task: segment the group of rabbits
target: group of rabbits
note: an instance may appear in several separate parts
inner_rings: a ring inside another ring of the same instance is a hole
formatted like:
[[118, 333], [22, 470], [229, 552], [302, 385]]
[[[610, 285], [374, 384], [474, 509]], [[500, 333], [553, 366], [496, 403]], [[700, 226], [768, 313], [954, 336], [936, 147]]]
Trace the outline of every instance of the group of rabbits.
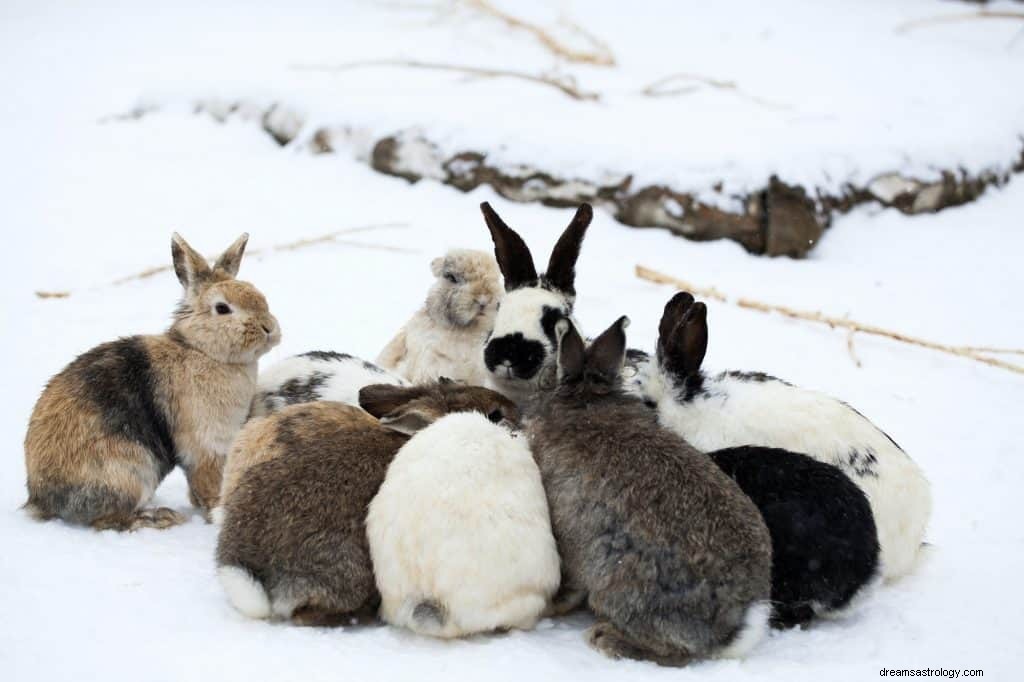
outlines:
[[305, 625], [341, 625], [374, 618], [442, 639], [533, 626], [538, 620], [586, 605], [597, 619], [585, 637], [607, 655], [678, 665], [705, 658], [744, 656], [770, 626], [789, 627], [847, 612], [875, 583], [906, 575], [915, 564], [931, 511], [930, 488], [921, 470], [894, 441], [851, 406], [759, 372], [705, 372], [701, 367], [708, 341], [707, 307], [681, 291], [665, 305], [654, 354], [626, 347], [626, 316], [590, 340], [574, 318], [575, 268], [593, 210], [584, 203], [558, 240], [541, 275], [524, 240], [486, 203], [481, 206], [495, 253], [454, 249], [430, 264], [436, 280], [423, 306], [372, 363], [337, 351], [313, 351], [287, 359], [257, 375], [257, 360], [280, 341], [279, 326], [257, 288], [236, 278], [248, 236], [239, 238], [212, 266], [176, 234], [172, 241], [173, 265], [185, 292], [166, 334], [122, 338], [85, 352], [49, 382], [32, 413], [25, 444], [30, 514], [105, 529], [165, 528], [185, 520], [176, 510], [147, 507], [158, 484], [176, 465], [185, 470], [192, 503], [220, 525], [216, 570], [231, 604], [246, 617], [287, 619]]

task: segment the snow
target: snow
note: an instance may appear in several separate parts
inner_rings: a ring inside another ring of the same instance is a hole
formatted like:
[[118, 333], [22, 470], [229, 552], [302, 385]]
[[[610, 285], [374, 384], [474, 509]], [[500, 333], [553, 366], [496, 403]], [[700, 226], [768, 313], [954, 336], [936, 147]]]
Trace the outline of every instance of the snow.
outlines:
[[[890, 29], [906, 19], [966, 10], [956, 3], [733, 2], [692, 4], [670, 22], [655, 5], [632, 6], [626, 22], [608, 5], [574, 3], [564, 11], [610, 42], [623, 71], [574, 66], [585, 86], [608, 93], [601, 105], [574, 102], [552, 91], [502, 80], [464, 82], [451, 75], [366, 70], [335, 76], [288, 71], [291, 63], [403, 56], [538, 69], [551, 67], [551, 57], [528, 40], [473, 14], [399, 10], [386, 3], [310, 3], [285, 14], [255, 2], [241, 10], [203, 5], [108, 7], [6, 1], [0, 11], [0, 117], [5, 135], [0, 159], [4, 388], [0, 430], [7, 456], [0, 465], [0, 572], [6, 617], [0, 625], [0, 673], [6, 679], [145, 680], [548, 679], [864, 680], [887, 668], [982, 668], [989, 679], [1007, 679], [1024, 661], [1020, 645], [1024, 540], [1018, 509], [1024, 473], [1018, 436], [1024, 377], [970, 361], [859, 334], [854, 343], [862, 368], [851, 362], [843, 332], [711, 302], [708, 367], [763, 370], [848, 400], [899, 441], [931, 477], [935, 501], [927, 558], [914, 575], [880, 589], [850, 618], [769, 636], [743, 661], [712, 661], [679, 671], [601, 657], [582, 642], [587, 615], [545, 622], [535, 631], [441, 644], [382, 626], [320, 631], [248, 621], [231, 609], [217, 580], [213, 559], [216, 529], [195, 515], [182, 527], [124, 535], [32, 522], [17, 508], [25, 501], [22, 442], [29, 413], [44, 383], [77, 354], [118, 335], [157, 332], [167, 325], [179, 288], [170, 272], [113, 286], [117, 278], [167, 263], [173, 229], [208, 254], [224, 248], [245, 230], [253, 236], [240, 274], [264, 290], [285, 334], [265, 363], [317, 347], [372, 357], [421, 303], [431, 279], [428, 261], [448, 247], [490, 248], [477, 203], [488, 199], [544, 259], [572, 211], [509, 203], [483, 188], [466, 196], [448, 187], [381, 176], [345, 154], [315, 156], [276, 144], [252, 121], [191, 115], [191, 104], [200, 97], [287, 103], [314, 124], [350, 125], [353, 142], [418, 123], [454, 150], [482, 144], [514, 163], [544, 163], [580, 176], [619, 169], [696, 184], [727, 174], [730, 187], [759, 182], [771, 170], [790, 178], [836, 179], [959, 164], [976, 169], [1007, 160], [1019, 147], [1024, 95], [1019, 86], [1024, 40], [1008, 46], [1018, 25], [992, 21], [939, 25], [898, 35]], [[693, 243], [657, 230], [627, 229], [599, 211], [579, 261], [577, 313], [586, 330], [599, 329], [628, 312], [630, 345], [651, 348], [668, 289], [635, 278], [633, 267], [642, 264], [730, 294], [835, 314], [954, 344], [1024, 347], [1023, 273], [1024, 181], [1019, 177], [969, 205], [915, 218], [866, 206], [836, 221], [807, 260], [755, 258], [731, 242]], [[729, 93], [705, 89], [673, 100], [640, 101], [630, 92], [663, 72], [670, 52], [683, 70], [735, 81], [752, 94], [791, 103], [793, 109], [772, 112]], [[157, 491], [156, 502], [189, 512], [184, 478], [176, 472]], [[380, 226], [307, 248], [274, 251], [273, 246], [362, 226]], [[134, 121], [100, 119], [156, 103], [161, 110]], [[41, 300], [35, 290], [71, 291], [69, 298]], [[544, 21], [548, 10], [538, 5], [522, 10]]]

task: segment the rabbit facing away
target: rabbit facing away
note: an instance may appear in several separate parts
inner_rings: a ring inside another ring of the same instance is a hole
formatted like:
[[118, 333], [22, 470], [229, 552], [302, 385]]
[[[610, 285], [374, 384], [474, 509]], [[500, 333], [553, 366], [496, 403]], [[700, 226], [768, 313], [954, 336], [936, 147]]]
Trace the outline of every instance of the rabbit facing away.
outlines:
[[499, 270], [492, 256], [482, 251], [462, 249], [453, 249], [431, 262], [431, 270], [436, 280], [430, 289], [424, 304], [385, 347], [377, 358], [376, 363], [414, 383], [435, 380], [442, 376], [476, 385], [484, 385], [486, 372], [482, 358], [482, 350], [493, 325], [495, 312], [503, 294]]
[[250, 417], [266, 416], [290, 405], [322, 400], [340, 402], [357, 406], [359, 390], [368, 385], [379, 384], [409, 385], [405, 379], [374, 364], [345, 353], [317, 350], [286, 358], [259, 374], [257, 391], [252, 402]]
[[28, 498], [26, 509], [38, 519], [55, 518], [100, 529], [131, 530], [142, 527], [165, 528], [185, 521], [181, 514], [168, 508], [146, 508], [158, 484], [177, 465], [186, 473], [192, 504], [206, 512], [217, 502], [224, 459], [235, 435], [245, 420], [256, 385], [257, 359], [280, 341], [279, 327], [262, 294], [252, 284], [235, 280], [249, 235], [243, 235], [218, 258], [213, 267], [177, 234], [172, 237], [172, 261], [185, 292], [169, 329], [161, 335], [127, 337], [95, 347], [80, 356], [50, 380], [34, 408], [25, 440]]
[[769, 531], [772, 542], [772, 625], [784, 628], [807, 623], [817, 616], [834, 617], [843, 615], [871, 589], [879, 576], [879, 548], [876, 528], [869, 503], [864, 493], [837, 467], [819, 462], [803, 454], [772, 448], [743, 446], [715, 451], [707, 454], [758, 507]]
[[708, 338], [706, 306], [683, 291], [667, 302], [660, 325], [656, 361], [638, 375], [640, 381], [631, 388], [657, 407], [660, 422], [699, 449], [708, 452], [734, 446], [756, 445], [804, 453], [819, 461], [836, 466], [864, 491], [871, 505], [879, 541], [881, 573], [886, 580], [897, 579], [913, 569], [931, 513], [931, 488], [921, 468], [884, 432], [846, 403], [821, 393], [804, 389], [762, 373], [742, 372], [705, 373], [701, 369]]
[[380, 489], [368, 508], [367, 531], [377, 586], [382, 596], [380, 613], [385, 621], [430, 636], [453, 638], [502, 629], [532, 629], [560, 583], [560, 562], [552, 533], [547, 502], [541, 478], [525, 439], [509, 431], [517, 418], [513, 407], [487, 414], [461, 413], [445, 416], [414, 435], [396, 454]]
[[485, 201], [481, 208], [495, 247], [495, 256], [504, 280], [505, 295], [495, 316], [492, 333], [484, 348], [483, 360], [488, 373], [487, 385], [518, 401], [524, 400], [541, 387], [551, 389], [555, 383], [556, 347], [555, 324], [565, 316], [571, 319], [575, 298], [575, 266], [586, 231], [594, 215], [590, 204], [582, 204], [554, 246], [545, 273], [538, 275], [529, 249], [519, 234], [512, 230]]
[[218, 576], [231, 604], [244, 615], [253, 618], [283, 618], [302, 625], [339, 625], [374, 614], [379, 602], [365, 529], [366, 508], [377, 492], [394, 455], [413, 433], [451, 412], [478, 411], [484, 414], [515, 409], [509, 400], [490, 390], [441, 381], [426, 385], [403, 387], [386, 384], [368, 386], [359, 391], [362, 408], [329, 401], [297, 404], [247, 423], [239, 439], [264, 452], [246, 457], [259, 462], [246, 469], [223, 501], [223, 519], [217, 547]]
[[651, 660], [666, 665], [680, 665], [709, 656], [744, 656], [760, 639], [768, 627], [771, 580], [771, 538], [757, 507], [709, 458], [657, 423], [657, 414], [621, 389], [619, 374], [624, 363], [627, 318], [622, 317], [587, 347], [568, 319], [556, 322], [558, 387], [537, 393], [527, 404], [525, 427], [548, 494], [554, 532], [563, 562], [563, 587], [555, 607], [566, 610], [585, 597], [598, 621], [586, 634], [591, 645], [609, 656]]

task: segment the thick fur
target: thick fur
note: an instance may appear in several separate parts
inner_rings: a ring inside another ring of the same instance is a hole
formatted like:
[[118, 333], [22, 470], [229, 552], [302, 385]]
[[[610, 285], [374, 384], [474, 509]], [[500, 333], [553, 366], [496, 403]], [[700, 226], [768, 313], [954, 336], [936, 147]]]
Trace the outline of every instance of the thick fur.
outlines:
[[847, 613], [854, 600], [875, 584], [879, 569], [879, 548], [875, 524], [866, 495], [837, 467], [822, 463], [802, 454], [771, 448], [746, 446], [710, 452], [709, 456], [743, 491], [759, 509], [772, 537], [772, 580], [773, 624], [780, 628], [808, 623], [813, 617]]
[[269, 415], [287, 406], [320, 400], [340, 402], [358, 406], [358, 391], [368, 385], [385, 383], [397, 385], [409, 385], [405, 379], [374, 364], [348, 354], [331, 351], [311, 351], [282, 360], [260, 374], [258, 389], [251, 406], [250, 417]]
[[526, 427], [547, 490], [555, 535], [563, 561], [563, 592], [584, 594], [598, 621], [589, 634], [589, 643], [610, 656], [646, 659], [673, 666], [709, 656], [742, 656], [757, 643], [768, 622], [771, 579], [771, 538], [756, 506], [710, 459], [658, 424], [656, 414], [640, 401], [621, 392], [619, 375], [625, 355], [624, 317], [585, 349], [578, 333], [564, 321], [560, 322], [559, 385], [554, 391], [538, 393], [528, 405]]
[[549, 390], [554, 387], [556, 344], [554, 325], [560, 318], [571, 317], [575, 298], [575, 266], [586, 231], [592, 219], [592, 208], [587, 204], [582, 204], [554, 247], [545, 274], [538, 275], [529, 249], [518, 234], [504, 223], [486, 201], [481, 207], [495, 246], [495, 256], [504, 278], [506, 295], [497, 311], [491, 336], [484, 349], [483, 359], [488, 375], [487, 385], [518, 401], [524, 400], [539, 389]]
[[[358, 407], [327, 401], [295, 405], [247, 424], [240, 446], [264, 452], [244, 452], [240, 458], [255, 463], [243, 471], [223, 502], [224, 516], [217, 549], [218, 570], [230, 601], [241, 613], [254, 617], [290, 618], [299, 625], [342, 625], [374, 613], [379, 603], [365, 531], [365, 510], [381, 484], [391, 460], [411, 432], [449, 412], [469, 410], [515, 414], [515, 407], [506, 399], [486, 389], [447, 382], [407, 388], [384, 384], [365, 387], [360, 394], [370, 412]], [[254, 584], [261, 588], [269, 608], [265, 609]]]
[[496, 309], [503, 295], [500, 272], [494, 258], [485, 252], [454, 248], [431, 262], [431, 269], [436, 281], [429, 291], [425, 304], [399, 331], [378, 356], [376, 363], [416, 384], [445, 377], [483, 386], [487, 373], [482, 360], [482, 349], [493, 326]]
[[705, 452], [749, 444], [804, 453], [821, 462], [839, 467], [867, 495], [875, 520], [881, 551], [880, 559], [882, 576], [889, 581], [905, 575], [914, 567], [931, 512], [931, 488], [922, 470], [887, 434], [846, 403], [816, 391], [804, 389], [762, 373], [726, 372], [710, 375], [700, 369], [707, 341], [706, 308], [687, 294], [680, 293], [668, 303], [662, 323], [656, 364], [648, 370], [636, 388], [645, 400], [657, 404], [660, 422]]
[[560, 582], [560, 567], [542, 481], [525, 439], [517, 437], [505, 427], [492, 422], [501, 417], [463, 413], [446, 416], [412, 437], [398, 452], [380, 489], [369, 508], [367, 530], [377, 586], [382, 596], [381, 614], [385, 621], [427, 635], [449, 638], [502, 629], [532, 629]]
[[192, 503], [206, 513], [217, 503], [224, 459], [233, 438], [244, 421], [255, 389], [257, 359], [281, 339], [277, 321], [269, 312], [265, 298], [250, 284], [235, 279], [247, 238], [245, 234], [221, 256], [213, 268], [176, 234], [172, 242], [173, 266], [186, 291], [169, 330], [164, 335], [128, 337], [96, 347], [80, 356], [50, 381], [33, 410], [25, 442], [29, 512], [39, 519], [60, 518], [72, 523], [124, 530], [146, 527], [166, 528], [185, 519], [172, 509], [145, 509], [159, 483], [177, 465], [185, 470]]

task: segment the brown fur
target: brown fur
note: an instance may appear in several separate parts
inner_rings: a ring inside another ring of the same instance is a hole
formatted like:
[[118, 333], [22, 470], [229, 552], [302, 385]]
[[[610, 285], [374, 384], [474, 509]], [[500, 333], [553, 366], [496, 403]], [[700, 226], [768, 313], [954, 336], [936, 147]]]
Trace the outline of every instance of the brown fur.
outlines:
[[289, 617], [298, 624], [340, 625], [377, 607], [378, 599], [365, 530], [366, 508], [382, 483], [391, 460], [408, 438], [404, 431], [416, 424], [423, 426], [448, 412], [472, 410], [488, 413], [500, 406], [501, 410], [515, 409], [506, 399], [488, 390], [440, 381], [433, 385], [402, 388], [389, 385], [372, 385], [361, 390], [370, 412], [386, 407], [386, 419], [379, 422], [358, 407], [327, 401], [294, 405], [248, 425], [236, 448], [257, 448], [263, 452], [242, 452], [240, 460], [261, 462], [246, 469], [224, 501], [224, 521], [218, 543], [217, 558], [218, 566], [242, 568], [263, 587], [276, 616]]
[[[265, 299], [251, 284], [234, 280], [245, 246], [245, 235], [222, 255], [213, 269], [176, 234], [172, 244], [173, 265], [186, 291], [170, 328], [164, 335], [130, 337], [96, 347], [78, 358], [50, 381], [32, 412], [25, 443], [29, 511], [39, 519], [61, 518], [69, 522], [125, 530], [148, 526], [163, 528], [185, 519], [170, 509], [144, 510], [161, 479], [175, 466], [181, 466], [187, 475], [192, 503], [205, 512], [217, 503], [224, 457], [233, 438], [244, 421], [256, 384], [256, 359], [280, 340], [277, 322], [269, 312]], [[217, 304], [230, 305], [230, 314], [217, 313]]]

